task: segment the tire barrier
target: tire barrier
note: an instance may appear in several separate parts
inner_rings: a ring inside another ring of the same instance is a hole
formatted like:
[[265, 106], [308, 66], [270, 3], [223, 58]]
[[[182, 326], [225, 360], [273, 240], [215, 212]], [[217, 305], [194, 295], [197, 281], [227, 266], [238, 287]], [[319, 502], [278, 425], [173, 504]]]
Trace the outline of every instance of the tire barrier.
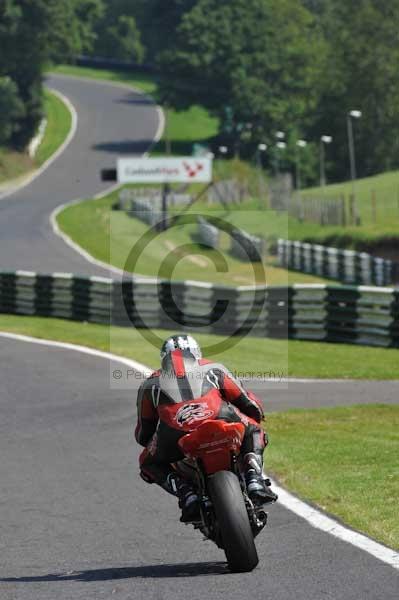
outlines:
[[278, 239], [278, 260], [281, 267], [340, 281], [347, 284], [352, 284], [386, 286], [392, 285], [399, 275], [398, 265], [390, 260], [374, 257], [369, 254], [295, 241]]
[[71, 274], [42, 275], [30, 272], [0, 272], [0, 312], [7, 314], [32, 315], [151, 329], [156, 328], [228, 335], [245, 334], [261, 337], [303, 339], [399, 348], [399, 289], [365, 286], [331, 286], [319, 284], [297, 285], [286, 287], [263, 287], [243, 286], [236, 288], [199, 282], [179, 281], [174, 282], [134, 276], [121, 282], [99, 277], [78, 277]]
[[32, 272], [19, 271], [15, 272], [1, 272], [0, 277], [0, 312], [14, 314], [57, 317], [80, 321], [88, 321], [96, 323], [109, 323], [111, 300], [110, 291], [112, 287], [112, 280], [106, 278], [96, 277], [87, 278], [66, 274], [40, 275]]
[[216, 227], [210, 223], [203, 217], [198, 217], [197, 222], [197, 236], [200, 243], [205, 246], [216, 249], [219, 248], [220, 240], [220, 230]]

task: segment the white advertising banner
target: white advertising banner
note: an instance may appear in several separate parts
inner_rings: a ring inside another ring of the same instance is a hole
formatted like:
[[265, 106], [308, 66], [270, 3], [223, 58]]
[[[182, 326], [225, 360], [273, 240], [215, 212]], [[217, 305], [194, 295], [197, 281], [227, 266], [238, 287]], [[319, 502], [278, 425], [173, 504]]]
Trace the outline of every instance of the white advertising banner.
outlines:
[[121, 183], [186, 183], [190, 182], [195, 183], [209, 183], [212, 179], [212, 158], [197, 158], [189, 157], [161, 158], [119, 158], [117, 162], [117, 180]]

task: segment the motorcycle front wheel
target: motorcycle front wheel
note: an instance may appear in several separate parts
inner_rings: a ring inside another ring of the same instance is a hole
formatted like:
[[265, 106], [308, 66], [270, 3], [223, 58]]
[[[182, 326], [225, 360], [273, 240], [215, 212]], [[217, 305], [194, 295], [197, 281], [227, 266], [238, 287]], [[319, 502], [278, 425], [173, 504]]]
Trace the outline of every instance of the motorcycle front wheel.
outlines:
[[236, 475], [229, 471], [220, 471], [209, 477], [208, 488], [220, 529], [223, 546], [229, 567], [234, 572], [245, 572], [252, 571], [257, 565], [259, 561], [253, 535], [240, 484]]

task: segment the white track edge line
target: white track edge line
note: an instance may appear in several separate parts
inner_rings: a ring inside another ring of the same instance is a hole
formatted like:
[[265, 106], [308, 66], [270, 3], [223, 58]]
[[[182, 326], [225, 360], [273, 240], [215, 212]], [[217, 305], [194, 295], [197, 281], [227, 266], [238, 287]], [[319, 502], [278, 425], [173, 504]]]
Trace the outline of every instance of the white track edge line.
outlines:
[[291, 494], [272, 480], [272, 484], [279, 497], [278, 502], [299, 516], [305, 519], [309, 524], [318, 529], [352, 545], [364, 551], [399, 571], [399, 553], [392, 549], [377, 542], [363, 534], [353, 530], [339, 523], [339, 522]]
[[[103, 79], [98, 79], [77, 75], [72, 75], [61, 73], [53, 72], [50, 70], [48, 74], [56, 77], [69, 79], [67, 78], [82, 80], [88, 83], [96, 83], [100, 85], [107, 85], [113, 87], [117, 87], [131, 91], [146, 97], [154, 101], [154, 99], [149, 92], [147, 92], [131, 84]], [[161, 139], [165, 126], [165, 116], [162, 107], [154, 102], [158, 115], [159, 122], [157, 130], [152, 142], [147, 152], [151, 149], [153, 145]]]
[[[72, 239], [69, 235], [62, 231], [58, 224], [57, 219], [58, 215], [64, 210], [74, 205], [86, 201], [83, 199], [75, 199], [75, 200], [61, 204], [52, 211], [50, 215], [49, 220], [53, 234], [62, 239], [64, 243], [70, 247], [87, 261], [94, 265], [99, 267], [111, 273], [121, 275], [125, 274], [123, 270], [110, 264], [95, 258], [88, 252], [78, 244], [72, 240]], [[92, 199], [98, 199], [111, 193], [118, 188], [121, 184], [116, 184], [95, 195]]]
[[126, 358], [122, 356], [99, 350], [85, 346], [70, 343], [44, 339], [25, 335], [2, 331], [0, 331], [0, 338], [5, 338], [52, 347], [57, 347], [82, 353], [118, 362], [138, 371], [144, 376], [148, 376], [154, 371], [139, 362]]
[[45, 171], [46, 171], [51, 164], [64, 152], [76, 134], [78, 122], [78, 117], [76, 109], [70, 100], [60, 92], [52, 88], [48, 87], [48, 89], [64, 103], [71, 115], [71, 126], [67, 136], [64, 141], [54, 153], [36, 170], [28, 178], [18, 185], [2, 194], [0, 192], [0, 200], [7, 198], [20, 191], [29, 185]]
[[[313, 527], [331, 535], [362, 550], [395, 569], [399, 570], [399, 553], [394, 550], [375, 541], [365, 535], [346, 527], [327, 515], [296, 497], [273, 481], [273, 485], [279, 497], [278, 502], [287, 509], [304, 519]], [[63, 342], [41, 339], [19, 334], [0, 331], [0, 337], [47, 346], [58, 347], [83, 353], [115, 361], [128, 366], [138, 371], [144, 376], [148, 376], [153, 371], [139, 362], [110, 353], [97, 350], [87, 347]]]
[[[93, 256], [77, 243], [73, 241], [71, 237], [60, 229], [57, 220], [58, 215], [65, 209], [89, 199], [79, 198], [62, 204], [57, 207], [51, 212], [49, 220], [53, 234], [60, 238], [72, 249], [84, 258], [86, 261], [107, 271], [119, 275], [125, 274], [123, 270], [110, 264], [97, 259]], [[57, 77], [76, 78], [91, 83], [93, 82], [129, 90], [152, 99], [150, 95], [131, 85], [103, 80], [97, 80], [89, 78], [76, 76], [77, 77], [61, 74], [54, 73]], [[152, 141], [149, 147], [144, 154], [146, 154], [161, 138], [163, 134], [165, 126], [165, 116], [162, 107], [154, 103], [158, 118], [158, 124], [156, 132]], [[122, 184], [117, 183], [92, 197], [95, 199], [99, 199], [111, 193], [118, 188]]]

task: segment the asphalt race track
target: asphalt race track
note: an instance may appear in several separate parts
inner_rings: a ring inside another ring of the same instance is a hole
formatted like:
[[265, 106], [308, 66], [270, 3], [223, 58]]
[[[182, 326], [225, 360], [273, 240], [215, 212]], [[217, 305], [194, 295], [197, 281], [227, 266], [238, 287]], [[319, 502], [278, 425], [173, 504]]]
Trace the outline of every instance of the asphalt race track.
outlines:
[[250, 575], [230, 575], [225, 569], [223, 553], [187, 526], [179, 524], [176, 500], [160, 490], [141, 481], [137, 474], [138, 448], [132, 439], [135, 409], [131, 391], [113, 392], [109, 389], [109, 366], [106, 360], [69, 351], [9, 340], [0, 340], [0, 376], [2, 381], [0, 439], [1, 523], [1, 559], [0, 596], [1, 600], [22, 599], [58, 600], [69, 599], [134, 598], [151, 600], [221, 598], [262, 600], [266, 598], [307, 600], [334, 599], [397, 599], [399, 580], [397, 571], [350, 545], [309, 526], [305, 521], [278, 505], [271, 508], [269, 526], [257, 540], [261, 565]]
[[29, 270], [43, 273], [58, 272], [70, 272], [89, 275], [107, 275], [107, 271], [91, 264], [53, 234], [49, 222], [49, 217], [54, 208], [66, 202], [81, 198], [89, 198], [111, 186], [110, 182], [101, 182], [100, 177], [100, 168], [114, 168], [117, 156], [125, 154], [141, 154], [148, 150], [158, 129], [159, 115], [150, 99], [126, 88], [73, 78], [53, 75], [46, 80], [49, 86], [59, 91], [69, 98], [78, 113], [78, 127], [73, 140], [57, 160], [39, 177], [21, 191], [0, 199], [0, 237], [1, 241], [0, 270]]
[[[399, 572], [363, 551], [317, 529], [279, 504], [271, 508], [268, 528], [257, 539], [261, 565], [250, 575], [231, 575], [226, 570], [223, 553], [188, 526], [180, 525], [176, 500], [154, 486], [147, 486], [138, 476], [138, 448], [132, 437], [135, 418], [135, 402], [133, 390], [111, 390], [109, 381], [110, 365], [106, 360], [72, 351], [0, 338], [0, 600], [140, 599], [151, 600], [243, 599], [304, 600], [389, 600], [398, 598]], [[68, 148], [42, 176], [21, 191], [0, 200], [0, 268], [104, 275], [106, 271], [87, 262], [52, 233], [48, 216], [57, 205], [81, 197], [90, 197], [108, 186], [99, 180], [99, 168], [111, 166], [119, 153], [142, 153], [148, 148], [158, 127], [158, 113], [148, 99], [122, 88], [64, 77], [52, 77], [49, 83], [70, 98], [79, 113], [78, 132]], [[399, 382], [306, 382], [271, 385], [264, 394], [266, 410], [278, 410], [293, 406], [333, 405], [371, 401], [398, 402]]]

